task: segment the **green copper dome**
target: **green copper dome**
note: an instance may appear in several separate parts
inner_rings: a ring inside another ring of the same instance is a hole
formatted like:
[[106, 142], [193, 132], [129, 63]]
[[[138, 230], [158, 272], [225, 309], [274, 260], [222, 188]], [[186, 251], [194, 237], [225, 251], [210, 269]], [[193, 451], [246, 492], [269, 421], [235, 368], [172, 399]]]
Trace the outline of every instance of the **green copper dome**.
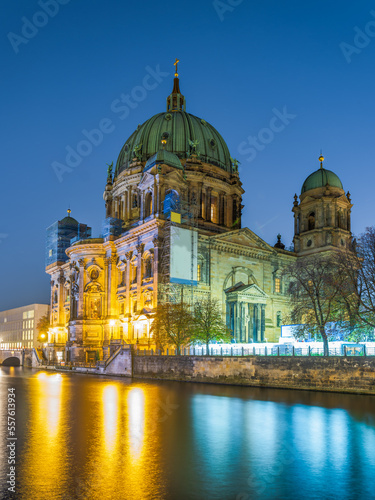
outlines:
[[205, 121], [184, 111], [175, 111], [171, 113], [160, 113], [147, 120], [129, 138], [121, 150], [116, 164], [115, 177], [126, 168], [136, 155], [140, 161], [146, 161], [160, 150], [162, 137], [166, 141], [165, 150], [175, 154], [178, 158], [183, 159], [187, 158], [192, 150], [192, 143], [196, 141], [196, 151], [201, 161], [215, 165], [227, 171], [231, 171], [231, 162], [228, 148], [224, 140], [214, 127]]
[[183, 168], [179, 159], [176, 155], [170, 152], [163, 149], [164, 150], [159, 150], [156, 154], [152, 156], [148, 159], [144, 168], [144, 172], [153, 166], [158, 163], [163, 163], [170, 166], [175, 167], [173, 168], [183, 169]]
[[73, 218], [69, 216], [67, 216], [61, 220], [60, 223], [65, 225], [76, 226], [78, 225], [78, 221]]
[[302, 194], [309, 190], [317, 188], [326, 186], [327, 184], [332, 187], [336, 187], [342, 189], [343, 189], [342, 183], [337, 175], [333, 172], [329, 170], [325, 169], [321, 167], [319, 169], [308, 176], [302, 186], [301, 193]]
[[186, 112], [186, 105], [184, 96], [180, 93], [178, 77], [175, 77], [173, 91], [167, 99], [167, 110], [163, 113], [156, 114], [137, 128], [122, 147], [116, 164], [115, 177], [129, 166], [135, 157], [140, 161], [145, 162], [163, 148], [167, 151], [174, 154], [180, 159], [186, 159], [192, 154], [196, 154], [200, 161], [215, 165], [229, 172], [232, 172], [232, 164], [228, 148], [222, 137], [215, 128], [203, 119]]

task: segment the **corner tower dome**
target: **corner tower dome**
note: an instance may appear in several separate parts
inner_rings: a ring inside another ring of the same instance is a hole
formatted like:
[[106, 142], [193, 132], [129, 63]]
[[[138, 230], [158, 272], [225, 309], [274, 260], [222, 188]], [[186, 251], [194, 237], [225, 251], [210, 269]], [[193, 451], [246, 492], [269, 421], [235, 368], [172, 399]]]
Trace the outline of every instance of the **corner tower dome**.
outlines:
[[319, 252], [326, 252], [336, 248], [350, 248], [351, 240], [351, 210], [352, 206], [350, 193], [345, 194], [341, 181], [335, 173], [323, 167], [324, 156], [319, 156], [320, 168], [308, 176], [302, 186], [301, 193], [299, 197], [295, 193], [293, 206], [294, 218], [294, 244], [295, 250], [300, 256]]
[[302, 186], [301, 193], [302, 194], [309, 190], [317, 188], [324, 187], [328, 184], [329, 186], [338, 188], [343, 189], [343, 186], [339, 177], [335, 173], [330, 170], [323, 168], [323, 164], [324, 156], [319, 156], [320, 164], [320, 168], [308, 176], [304, 182]]
[[187, 159], [192, 153], [197, 154], [201, 162], [211, 164], [221, 168], [228, 172], [232, 172], [232, 163], [229, 150], [224, 140], [217, 130], [205, 120], [186, 112], [186, 101], [180, 91], [176, 60], [176, 69], [172, 93], [167, 98], [166, 112], [154, 115], [137, 128], [125, 143], [121, 150], [116, 163], [115, 177], [128, 168], [131, 163], [135, 160], [146, 162], [161, 149], [161, 142], [166, 151], [174, 154], [181, 160]]

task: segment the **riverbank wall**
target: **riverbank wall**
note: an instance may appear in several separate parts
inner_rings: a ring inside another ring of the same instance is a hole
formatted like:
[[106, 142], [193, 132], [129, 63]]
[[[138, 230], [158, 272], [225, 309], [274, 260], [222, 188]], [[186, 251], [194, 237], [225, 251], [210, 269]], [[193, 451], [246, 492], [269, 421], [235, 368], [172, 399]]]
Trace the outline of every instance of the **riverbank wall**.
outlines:
[[277, 388], [370, 394], [375, 395], [375, 358], [355, 356], [351, 357], [328, 357], [256, 356], [233, 357], [185, 356], [133, 356], [132, 376], [136, 378], [181, 381]]
[[256, 355], [236, 356], [153, 355], [136, 353], [131, 346], [121, 346], [106, 360], [90, 366], [79, 363], [70, 363], [66, 366], [43, 364], [37, 353], [29, 352], [19, 353], [19, 358], [14, 358], [14, 352], [4, 352], [2, 362], [11, 361], [22, 365], [40, 369], [74, 373], [113, 376], [142, 379], [208, 383], [260, 387], [366, 394], [375, 395], [375, 356], [334, 356], [330, 357], [312, 356], [260, 356]]

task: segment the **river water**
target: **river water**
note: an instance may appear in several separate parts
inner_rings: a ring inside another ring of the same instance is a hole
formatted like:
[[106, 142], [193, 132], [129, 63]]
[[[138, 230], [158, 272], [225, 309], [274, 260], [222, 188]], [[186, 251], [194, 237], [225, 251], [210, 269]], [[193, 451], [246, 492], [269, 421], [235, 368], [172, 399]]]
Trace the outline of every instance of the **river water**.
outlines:
[[[351, 395], [171, 382], [152, 382], [76, 374], [55, 373], [19, 368], [0, 367], [0, 381], [1, 497], [25, 500], [70, 500], [217, 499], [222, 500], [293, 499], [375, 499], [375, 396]], [[6, 475], [9, 471], [8, 457], [10, 453], [7, 423], [7, 395], [10, 388], [16, 388], [16, 494], [9, 492]]]

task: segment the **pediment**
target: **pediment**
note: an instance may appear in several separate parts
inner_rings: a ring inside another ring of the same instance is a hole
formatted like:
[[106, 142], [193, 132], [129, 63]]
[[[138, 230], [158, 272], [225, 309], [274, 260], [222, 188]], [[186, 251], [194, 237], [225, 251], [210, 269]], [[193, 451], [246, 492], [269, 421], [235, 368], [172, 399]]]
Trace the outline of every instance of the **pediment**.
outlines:
[[177, 170], [173, 170], [165, 174], [164, 179], [168, 180], [168, 184], [170, 181], [174, 181], [180, 184], [182, 184], [186, 185], [187, 183], [186, 179], [185, 179], [181, 173], [182, 172]]
[[237, 283], [237, 284], [230, 287], [225, 290], [225, 293], [232, 296], [239, 295], [243, 297], [264, 299], [268, 299], [268, 295], [257, 285], [253, 283], [253, 284], [246, 285], [242, 282]]
[[241, 245], [246, 247], [250, 247], [269, 251], [274, 252], [274, 248], [272, 247], [253, 232], [248, 228], [240, 229], [224, 233], [214, 237], [211, 239], [214, 241], [231, 244], [231, 243]]
[[318, 199], [311, 196], [307, 196], [301, 201], [300, 205], [306, 204], [313, 201], [316, 202], [317, 200]]
[[154, 180], [154, 176], [148, 172], [144, 172], [142, 177], [138, 185], [138, 189], [142, 189], [144, 187], [149, 187], [150, 185], [150, 180], [153, 185]]

